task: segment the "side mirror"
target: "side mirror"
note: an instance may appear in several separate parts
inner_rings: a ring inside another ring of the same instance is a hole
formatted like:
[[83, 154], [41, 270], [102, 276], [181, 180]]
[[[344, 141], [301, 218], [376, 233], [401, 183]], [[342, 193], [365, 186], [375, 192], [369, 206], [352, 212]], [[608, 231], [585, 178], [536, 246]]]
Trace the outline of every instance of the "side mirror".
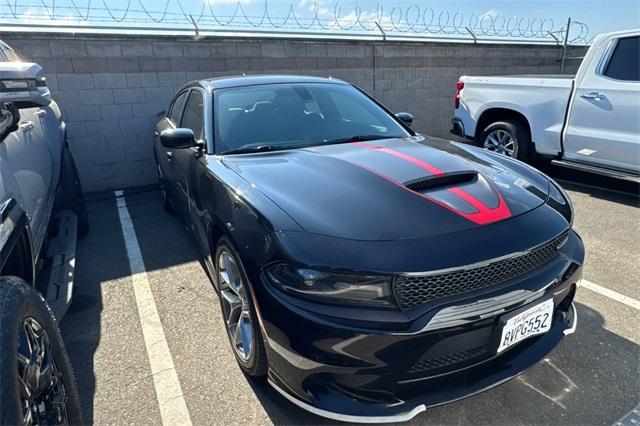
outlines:
[[0, 63], [0, 102], [13, 103], [19, 108], [29, 108], [41, 106], [48, 106], [51, 102], [51, 97], [50, 92], [46, 85], [46, 79], [42, 75], [42, 67], [34, 63], [12, 62]]
[[169, 129], [165, 130], [160, 133], [160, 141], [163, 146], [167, 148], [178, 149], [189, 148], [197, 145], [196, 143], [192, 129], [184, 128], [177, 128], [175, 129]]
[[414, 118], [412, 114], [405, 112], [400, 112], [396, 114], [395, 115], [395, 116], [408, 126], [411, 126], [413, 122]]

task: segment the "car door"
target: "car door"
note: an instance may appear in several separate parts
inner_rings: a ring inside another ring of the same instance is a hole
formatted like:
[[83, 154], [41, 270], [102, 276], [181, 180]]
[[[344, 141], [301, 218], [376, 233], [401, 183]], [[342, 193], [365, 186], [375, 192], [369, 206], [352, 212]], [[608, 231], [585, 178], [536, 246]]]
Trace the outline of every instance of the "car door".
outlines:
[[640, 35], [633, 36], [613, 39], [606, 47], [602, 60], [587, 64], [589, 68], [578, 82], [570, 108], [564, 139], [565, 158], [633, 172], [640, 173], [640, 94]]
[[[197, 162], [202, 156], [201, 149], [197, 147], [175, 150], [175, 158], [177, 166], [176, 184], [178, 188], [178, 195], [181, 199], [180, 203], [184, 206], [183, 214], [188, 223], [193, 223], [191, 215], [193, 196], [193, 189], [191, 183], [191, 177], [197, 167]], [[192, 130], [196, 141], [203, 143], [204, 137], [204, 92], [198, 88], [194, 88], [190, 93], [185, 105], [184, 112], [180, 124], [180, 128], [187, 128]]]
[[8, 114], [19, 114], [17, 129], [5, 135], [0, 144], [0, 172], [2, 176], [1, 180], [5, 193], [2, 198], [14, 198], [26, 213], [29, 221], [32, 234], [35, 254], [39, 252], [46, 233], [48, 222], [55, 196], [55, 188], [53, 188], [53, 160], [51, 151], [46, 141], [41, 119], [44, 109], [38, 107], [30, 108], [11, 108], [6, 104], [1, 104], [0, 111], [6, 121]]
[[[171, 103], [167, 112], [157, 125], [154, 134], [156, 141], [155, 145], [157, 150], [157, 159], [160, 172], [165, 179], [167, 184], [167, 190], [171, 193], [171, 197], [175, 204], [179, 199], [177, 186], [175, 180], [176, 174], [175, 149], [167, 148], [160, 143], [159, 138], [160, 133], [165, 130], [179, 127], [180, 122], [189, 90], [180, 92], [176, 95]], [[177, 210], [180, 206], [175, 206]]]

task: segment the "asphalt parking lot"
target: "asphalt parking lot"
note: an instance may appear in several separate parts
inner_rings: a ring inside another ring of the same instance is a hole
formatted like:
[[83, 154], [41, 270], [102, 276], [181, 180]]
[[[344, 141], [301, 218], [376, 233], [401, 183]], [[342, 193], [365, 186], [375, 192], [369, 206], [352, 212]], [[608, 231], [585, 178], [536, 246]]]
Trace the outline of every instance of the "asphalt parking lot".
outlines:
[[[266, 384], [245, 378], [236, 364], [224, 331], [217, 298], [201, 263], [195, 244], [180, 222], [162, 210], [159, 195], [153, 187], [125, 192], [119, 202], [112, 193], [99, 194], [90, 202], [91, 234], [79, 241], [74, 301], [61, 326], [77, 377], [86, 421], [98, 424], [160, 424], [168, 413], [160, 411], [156, 390], [159, 372], [152, 373], [151, 362], [147, 352], [165, 340], [172, 357], [181, 392], [169, 396], [170, 401], [184, 400], [192, 424], [327, 424], [331, 422], [303, 411], [282, 398]], [[638, 307], [631, 306], [640, 299], [640, 205], [637, 186], [605, 181], [606, 190], [592, 188], [593, 177], [549, 170], [562, 179], [570, 179], [579, 183], [563, 183], [573, 200], [576, 211], [575, 227], [584, 239], [588, 251], [584, 277], [590, 282], [632, 299], [625, 304], [602, 292], [582, 287], [577, 294], [578, 327], [576, 333], [568, 337], [541, 363], [514, 380], [471, 398], [429, 410], [418, 416], [409, 424], [551, 424], [610, 425], [636, 406], [640, 399], [640, 332]], [[123, 235], [121, 215], [124, 203], [134, 229], [164, 337], [156, 342], [142, 333], [139, 295], [135, 294], [129, 253]]]

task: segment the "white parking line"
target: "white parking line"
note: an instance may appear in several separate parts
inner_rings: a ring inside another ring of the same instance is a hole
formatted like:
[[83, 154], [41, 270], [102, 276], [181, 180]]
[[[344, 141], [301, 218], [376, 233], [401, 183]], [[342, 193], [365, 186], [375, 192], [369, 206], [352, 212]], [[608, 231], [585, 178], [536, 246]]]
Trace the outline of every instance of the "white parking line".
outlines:
[[148, 278], [133, 224], [122, 191], [115, 191], [119, 217], [131, 271], [135, 298], [142, 328], [144, 342], [149, 360], [162, 421], [163, 425], [183, 425], [188, 426], [192, 424], [189, 412], [182, 393], [181, 387], [169, 348], [167, 343]]
[[582, 279], [580, 285], [587, 289], [605, 296], [618, 302], [633, 308], [640, 311], [640, 301], [637, 300], [596, 284], [585, 279]]

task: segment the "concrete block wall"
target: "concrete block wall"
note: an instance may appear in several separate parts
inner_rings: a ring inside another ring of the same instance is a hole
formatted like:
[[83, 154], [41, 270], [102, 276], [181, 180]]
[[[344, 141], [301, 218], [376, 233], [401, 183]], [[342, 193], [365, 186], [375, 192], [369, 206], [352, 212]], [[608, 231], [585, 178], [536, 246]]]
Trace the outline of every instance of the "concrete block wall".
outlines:
[[[415, 127], [419, 132], [448, 138], [456, 81], [461, 74], [558, 73], [560, 51], [559, 47], [532, 45], [474, 45], [470, 44], [351, 41], [327, 41], [221, 38], [194, 39], [174, 37], [125, 36], [53, 35], [2, 33], [0, 37], [17, 51], [22, 59], [39, 63], [44, 67], [53, 96], [63, 109], [68, 125], [68, 137], [86, 191], [115, 189], [155, 183], [156, 175], [152, 149], [152, 130], [157, 119], [156, 114], [164, 110], [177, 88], [190, 80], [237, 74], [285, 73], [336, 77], [356, 84], [374, 95], [393, 111], [408, 111], [415, 115]], [[578, 64], [573, 60], [566, 71], [574, 72]], [[571, 52], [569, 56], [576, 56], [581, 52]]]

